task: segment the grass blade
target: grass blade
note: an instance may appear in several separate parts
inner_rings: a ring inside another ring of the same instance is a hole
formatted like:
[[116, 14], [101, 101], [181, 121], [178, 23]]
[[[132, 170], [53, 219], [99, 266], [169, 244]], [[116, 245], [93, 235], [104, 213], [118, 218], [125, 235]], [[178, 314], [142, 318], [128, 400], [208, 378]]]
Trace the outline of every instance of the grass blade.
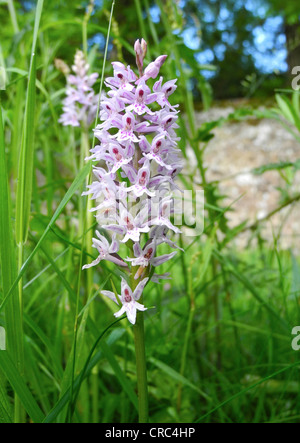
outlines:
[[228, 399], [221, 403], [216, 407], [201, 417], [195, 422], [198, 423], [202, 421], [210, 415], [212, 414], [233, 400], [242, 395], [248, 392], [258, 386], [264, 382], [273, 378], [278, 375], [283, 373], [290, 369], [299, 365], [300, 361], [297, 361], [297, 362], [290, 365], [280, 370], [275, 372], [269, 376], [265, 377], [254, 384], [240, 391]]
[[[12, 423], [13, 421], [12, 414], [10, 410], [10, 405], [4, 388], [2, 385], [2, 377], [0, 377], [0, 423]], [[2, 351], [0, 351], [0, 352], [4, 352]]]
[[35, 98], [36, 93], [35, 89], [36, 67], [35, 55], [32, 55], [31, 67], [29, 77], [27, 97], [26, 103], [24, 124], [19, 162], [18, 183], [16, 205], [16, 236], [17, 244], [26, 243], [29, 224], [30, 209], [32, 189], [32, 180], [34, 156], [34, 120]]
[[38, 0], [36, 12], [32, 48], [28, 82], [24, 122], [20, 155], [19, 160], [18, 185], [17, 189], [16, 210], [16, 240], [18, 245], [26, 242], [29, 224], [31, 197], [32, 189], [34, 154], [34, 137], [35, 115], [36, 81], [36, 48], [37, 38], [40, 20], [43, 7], [43, 0]]
[[171, 378], [175, 380], [183, 385], [187, 386], [198, 393], [199, 395], [208, 401], [211, 401], [210, 397], [197, 386], [168, 365], [161, 361], [153, 357], [152, 356], [149, 360], [150, 362], [164, 372]]
[[83, 169], [79, 173], [74, 180], [72, 184], [64, 197], [55, 212], [39, 241], [36, 246], [22, 266], [19, 273], [17, 277], [14, 281], [9, 291], [6, 296], [3, 300], [0, 306], [0, 312], [2, 311], [12, 293], [15, 289], [18, 283], [23, 276], [25, 272], [32, 260], [35, 255], [40, 248], [41, 245], [44, 240], [61, 213], [71, 198], [81, 185], [90, 171], [91, 163], [87, 163]]
[[273, 317], [277, 319], [280, 324], [288, 331], [290, 331], [290, 327], [285, 319], [280, 316], [267, 301], [264, 300], [250, 280], [244, 275], [236, 270], [234, 266], [231, 261], [223, 256], [217, 251], [215, 249], [214, 253], [217, 258], [221, 263], [225, 265], [229, 272], [236, 277], [236, 279], [240, 281], [250, 292], [256, 299]]
[[14, 390], [17, 394], [22, 404], [30, 417], [35, 423], [39, 423], [43, 421], [44, 415], [35, 400], [27, 386], [22, 377], [18, 371], [14, 363], [9, 356], [9, 353], [5, 351], [0, 351], [0, 363], [1, 369], [4, 374], [8, 380]]
[[[71, 401], [72, 405], [75, 405], [77, 397], [79, 393], [80, 388], [83, 381], [91, 372], [93, 367], [98, 363], [99, 358], [92, 360], [93, 354], [102, 338], [109, 329], [120, 321], [124, 319], [123, 316], [112, 323], [103, 331], [101, 333], [95, 342], [91, 350], [83, 368], [81, 372], [74, 381], [74, 396], [71, 396], [71, 387], [65, 393], [59, 400], [49, 413], [44, 420], [44, 423], [53, 423], [59, 414], [67, 404]], [[103, 355], [103, 351], [100, 349], [98, 357]], [[108, 338], [107, 343], [108, 345], [109, 340]], [[112, 343], [110, 341], [110, 346]]]
[[[17, 266], [11, 220], [11, 208], [10, 195], [8, 181], [8, 174], [6, 165], [5, 146], [4, 131], [2, 119], [2, 110], [0, 105], [0, 157], [3, 161], [0, 161], [0, 240], [1, 247], [0, 252], [1, 277], [4, 300], [8, 294], [17, 274]], [[16, 286], [11, 292], [11, 296], [5, 310], [6, 331], [7, 343], [7, 350], [18, 369], [22, 368], [23, 354], [22, 327], [20, 305]]]

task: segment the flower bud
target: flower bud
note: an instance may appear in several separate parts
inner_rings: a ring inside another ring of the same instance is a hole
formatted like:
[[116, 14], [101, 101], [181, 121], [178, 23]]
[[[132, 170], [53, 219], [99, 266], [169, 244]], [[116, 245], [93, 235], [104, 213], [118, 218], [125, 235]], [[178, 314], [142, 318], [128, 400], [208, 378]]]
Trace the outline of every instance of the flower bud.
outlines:
[[141, 41], [141, 49], [142, 47], [144, 57], [146, 56], [147, 50], [147, 43], [143, 38]]
[[161, 67], [165, 61], [167, 57], [167, 55], [161, 55], [153, 62], [149, 64], [145, 70], [144, 75], [146, 78], [147, 79], [151, 78], [155, 79], [158, 75]]
[[57, 70], [58, 70], [64, 74], [66, 76], [70, 73], [70, 69], [69, 66], [61, 59], [57, 58], [54, 60], [54, 64]]
[[146, 55], [147, 51], [147, 44], [145, 40], [143, 38], [140, 43], [139, 39], [138, 41], [137, 39], [134, 46], [134, 49], [136, 53], [136, 63], [139, 70], [140, 76], [144, 75], [143, 74], [143, 65], [144, 59]]

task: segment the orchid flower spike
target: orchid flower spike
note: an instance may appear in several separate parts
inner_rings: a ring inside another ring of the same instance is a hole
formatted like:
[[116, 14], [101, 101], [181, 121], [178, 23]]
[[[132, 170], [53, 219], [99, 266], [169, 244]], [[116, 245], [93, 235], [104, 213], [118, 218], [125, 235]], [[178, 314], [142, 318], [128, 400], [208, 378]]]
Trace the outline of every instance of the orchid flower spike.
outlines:
[[[96, 203], [91, 210], [101, 228], [101, 235], [98, 230], [92, 244], [99, 255], [90, 263], [83, 266], [84, 269], [100, 265], [102, 260], [110, 261], [110, 266], [118, 266], [122, 271], [120, 295], [107, 290], [100, 292], [121, 307], [114, 315], [118, 318], [125, 313], [130, 323], [135, 324], [138, 313], [147, 309], [144, 305], [146, 286], [171, 278], [170, 274], [153, 273], [156, 269], [182, 251], [171, 238], [167, 237], [167, 231], [177, 234], [181, 232], [173, 220], [173, 203], [172, 190], [177, 187], [175, 180], [182, 167], [176, 131], [178, 127], [178, 105], [171, 104], [171, 97], [177, 88], [176, 79], [170, 79], [164, 83], [162, 75], [157, 79], [167, 56], [161, 55], [144, 68], [148, 44], [143, 39], [135, 41], [134, 48], [136, 56], [137, 74], [131, 67], [117, 61], [112, 63], [113, 75], [105, 80], [108, 91], [101, 97], [100, 110], [100, 123], [93, 131], [99, 143], [91, 149], [91, 155], [86, 159], [94, 162], [93, 170], [94, 180], [83, 195], [89, 195]], [[66, 124], [81, 124], [79, 116], [74, 110], [77, 103], [87, 106], [89, 94], [93, 94], [91, 88], [96, 76], [87, 74], [88, 67], [81, 53], [77, 53], [73, 68], [74, 75], [68, 75], [68, 101], [62, 121]], [[162, 245], [176, 250], [172, 252], [160, 251]], [[85, 108], [85, 119], [91, 110]]]
[[70, 69], [62, 60], [56, 61], [56, 67], [66, 75], [67, 80], [66, 93], [66, 97], [63, 102], [63, 113], [58, 121], [65, 126], [69, 125], [76, 127], [82, 126], [88, 128], [95, 119], [97, 111], [98, 101], [98, 97], [92, 88], [98, 77], [97, 73], [88, 74], [89, 66], [82, 51], [77, 50], [72, 68], [74, 74], [70, 74]]

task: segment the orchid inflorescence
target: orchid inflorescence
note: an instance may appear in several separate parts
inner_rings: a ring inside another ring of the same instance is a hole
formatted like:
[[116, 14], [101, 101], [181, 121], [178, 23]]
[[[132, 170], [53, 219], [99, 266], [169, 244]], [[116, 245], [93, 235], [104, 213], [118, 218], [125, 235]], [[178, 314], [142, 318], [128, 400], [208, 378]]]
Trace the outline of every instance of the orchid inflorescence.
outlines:
[[[179, 229], [171, 223], [170, 218], [174, 211], [172, 192], [177, 186], [173, 180], [183, 167], [177, 143], [179, 139], [176, 135], [178, 112], [177, 107], [170, 104], [169, 97], [176, 89], [176, 80], [171, 80], [164, 83], [162, 76], [155, 82], [149, 79], [156, 79], [167, 55], [160, 56], [143, 70], [143, 65], [147, 50], [147, 43], [143, 39], [134, 45], [139, 76], [129, 67], [119, 62], [112, 62], [114, 75], [106, 79], [105, 85], [111, 90], [101, 97], [100, 119], [102, 123], [95, 128], [94, 133], [100, 143], [90, 150], [91, 154], [87, 159], [99, 163], [93, 167], [93, 174], [96, 180], [89, 185], [84, 195], [90, 195], [98, 203], [93, 209], [102, 232], [96, 231], [97, 238], [93, 238], [93, 246], [98, 252], [98, 256], [92, 263], [84, 265], [84, 269], [97, 265], [104, 259], [114, 263], [130, 276], [129, 281], [121, 276], [121, 295], [108, 291], [100, 291], [122, 308], [114, 314], [117, 318], [125, 313], [131, 323], [135, 325], [137, 311], [147, 310], [139, 301], [147, 283], [151, 280], [155, 282], [169, 278], [169, 274], [158, 275], [153, 272], [155, 268], [174, 257], [177, 251], [157, 257], [156, 253], [159, 245], [164, 243], [175, 249], [180, 249], [166, 234], [168, 230], [179, 233]], [[120, 245], [125, 243], [129, 248], [131, 256], [122, 259], [119, 254]], [[111, 233], [112, 237], [104, 235], [103, 230]], [[151, 91], [149, 81], [154, 83]]]
[[74, 74], [70, 74], [70, 69], [61, 59], [56, 59], [56, 67], [64, 73], [67, 79], [66, 96], [63, 102], [63, 113], [59, 120], [64, 126], [70, 126], [88, 128], [94, 122], [97, 111], [98, 103], [98, 97], [92, 88], [98, 77], [97, 73], [88, 74], [90, 66], [87, 62], [84, 54], [81, 50], [77, 50], [72, 68]]

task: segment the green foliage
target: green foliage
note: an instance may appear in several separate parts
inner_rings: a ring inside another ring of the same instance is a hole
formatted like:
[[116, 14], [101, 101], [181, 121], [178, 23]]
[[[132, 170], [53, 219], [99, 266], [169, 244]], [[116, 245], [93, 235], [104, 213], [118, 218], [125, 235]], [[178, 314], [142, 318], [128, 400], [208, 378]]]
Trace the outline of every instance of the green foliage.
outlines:
[[[87, 18], [85, 14], [87, 2], [46, 1], [42, 12], [42, 1], [37, 2], [37, 9], [26, 8], [27, 1], [0, 3], [0, 16], [3, 38], [0, 42], [7, 72], [6, 90], [0, 91], [0, 257], [1, 271], [0, 294], [0, 326], [6, 326], [8, 351], [0, 351], [0, 422], [7, 423], [17, 421], [54, 423], [65, 422], [135, 422], [137, 418], [136, 376], [132, 328], [124, 318], [113, 323], [113, 305], [98, 294], [102, 287], [118, 287], [120, 272], [111, 264], [99, 265], [90, 282], [81, 268], [91, 254], [84, 240], [93, 226], [86, 227], [87, 209], [81, 195], [91, 168], [89, 163], [84, 165], [80, 130], [61, 127], [58, 123], [66, 78], [54, 68], [54, 58], [62, 58], [70, 65], [77, 48], [87, 42], [91, 69], [103, 75], [111, 73], [110, 63], [103, 66], [111, 2], [107, 0]], [[197, 97], [203, 106], [210, 107], [213, 91], [202, 75], [203, 67], [195, 60], [195, 51], [185, 46], [181, 33], [188, 20], [199, 20], [195, 2], [186, 2], [186, 10], [181, 10], [177, 1], [131, 1], [115, 9], [107, 54], [110, 62], [121, 56], [128, 63], [134, 63], [133, 41], [140, 36], [148, 37], [149, 45], [148, 61], [163, 53], [170, 55], [162, 71], [165, 79], [180, 78], [173, 99], [181, 105], [180, 146], [185, 156], [189, 145], [196, 156], [195, 170], [200, 179], [184, 174], [180, 178], [182, 187], [194, 190], [205, 189], [205, 231], [188, 244], [183, 237], [179, 240], [186, 253], [178, 253], [175, 260], [161, 269], [172, 273], [172, 281], [153, 287], [147, 287], [145, 295], [151, 308], [146, 313], [146, 342], [151, 422], [299, 422], [299, 356], [291, 347], [291, 329], [300, 322], [300, 304], [299, 257], [289, 251], [279, 250], [279, 238], [271, 246], [265, 243], [261, 229], [263, 222], [250, 226], [247, 219], [233, 230], [228, 227], [229, 212], [234, 210], [234, 201], [225, 207], [218, 181], [208, 182], [203, 156], [216, 128], [227, 122], [262, 117], [277, 118], [299, 140], [299, 94], [291, 96], [276, 95], [277, 107], [266, 112], [243, 108], [234, 112], [228, 117], [198, 125], [195, 112]], [[276, 210], [300, 200], [293, 192], [294, 175], [299, 171], [299, 161], [263, 165], [252, 172], [260, 175], [272, 169], [286, 178], [285, 197]], [[245, 250], [236, 246], [239, 234], [251, 231], [249, 243]], [[160, 9], [161, 22], [154, 24], [148, 12], [154, 2]], [[241, 13], [235, 26], [241, 29], [245, 19]], [[225, 88], [228, 72], [223, 65], [223, 75]], [[202, 26], [200, 38], [208, 34]], [[234, 51], [225, 60], [234, 60]], [[93, 143], [91, 132], [87, 143]], [[243, 70], [251, 67], [246, 61]], [[18, 248], [23, 240], [21, 255]]]
[[[257, 45], [256, 37], [259, 33], [254, 32], [264, 27], [268, 18], [280, 15], [281, 11], [271, 9], [270, 4], [273, 0], [253, 0], [247, 3], [234, 0], [217, 0], [213, 1], [205, 0], [186, 0], [183, 7], [186, 30], [193, 34], [193, 43], [198, 37], [199, 41], [199, 51], [207, 54], [211, 64], [216, 67], [215, 75], [211, 78], [210, 83], [214, 92], [214, 96], [220, 99], [247, 96], [269, 96], [275, 87], [282, 87], [286, 80], [286, 75], [281, 73], [264, 72], [258, 67], [255, 56], [259, 55], [261, 60], [265, 57], [269, 57], [272, 52], [276, 53], [283, 48], [278, 44], [276, 32], [284, 34], [283, 27], [273, 34], [273, 48], [270, 47], [270, 35], [266, 45]], [[289, 1], [284, 4], [293, 4], [295, 10], [295, 2]]]
[[279, 13], [285, 16], [287, 22], [291, 25], [295, 24], [299, 24], [299, 8], [295, 1], [289, 1], [283, 2], [279, 0], [268, 0], [269, 6], [270, 4], [270, 9], [272, 13]]

